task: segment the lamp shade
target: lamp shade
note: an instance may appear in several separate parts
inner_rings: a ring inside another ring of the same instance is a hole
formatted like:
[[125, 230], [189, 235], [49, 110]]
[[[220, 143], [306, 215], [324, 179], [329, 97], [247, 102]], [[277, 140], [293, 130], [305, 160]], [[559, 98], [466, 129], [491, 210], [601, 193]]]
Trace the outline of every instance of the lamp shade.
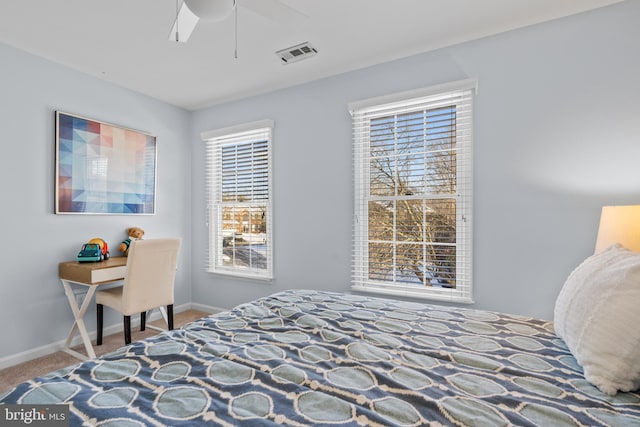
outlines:
[[602, 209], [595, 250], [595, 254], [616, 243], [619, 243], [626, 248], [636, 252], [640, 252], [640, 205], [632, 205], [630, 206], [605, 206]]

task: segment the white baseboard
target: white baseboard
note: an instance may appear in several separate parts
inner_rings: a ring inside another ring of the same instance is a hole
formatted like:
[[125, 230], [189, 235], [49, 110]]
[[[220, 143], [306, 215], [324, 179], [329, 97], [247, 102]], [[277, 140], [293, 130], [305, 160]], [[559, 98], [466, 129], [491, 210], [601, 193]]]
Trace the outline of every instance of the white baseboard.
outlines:
[[196, 303], [191, 303], [191, 307], [189, 307], [193, 310], [201, 311], [212, 314], [228, 311], [228, 309]]
[[[0, 359], [0, 369], [3, 369], [60, 351], [63, 348], [65, 339], [28, 350], [23, 352], [7, 356]], [[199, 304], [187, 303], [178, 306], [174, 306], [174, 314], [192, 309], [209, 313], [215, 313], [225, 311], [225, 309]], [[116, 324], [103, 328], [103, 335], [105, 336], [122, 332], [122, 324]], [[153, 310], [148, 317], [147, 322], [162, 319], [159, 310]], [[71, 347], [82, 344], [81, 336], [77, 335], [72, 341]], [[132, 326], [139, 326], [139, 319], [132, 317]], [[97, 334], [95, 330], [88, 333], [90, 337], [93, 341]]]

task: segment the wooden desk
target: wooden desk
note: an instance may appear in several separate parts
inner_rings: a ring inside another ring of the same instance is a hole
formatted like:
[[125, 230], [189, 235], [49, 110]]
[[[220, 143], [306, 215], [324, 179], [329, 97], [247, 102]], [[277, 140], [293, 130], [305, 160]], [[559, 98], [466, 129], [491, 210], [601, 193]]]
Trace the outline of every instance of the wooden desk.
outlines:
[[[75, 319], [62, 350], [82, 360], [88, 359], [85, 355], [73, 350], [70, 346], [77, 330], [80, 334], [89, 358], [96, 358], [95, 353], [83, 319], [85, 313], [98, 286], [102, 284], [123, 280], [125, 276], [127, 257], [114, 257], [100, 262], [63, 262], [59, 264], [59, 277], [64, 287], [67, 298]], [[84, 285], [88, 288], [87, 292], [79, 307], [73, 289], [72, 284]]]

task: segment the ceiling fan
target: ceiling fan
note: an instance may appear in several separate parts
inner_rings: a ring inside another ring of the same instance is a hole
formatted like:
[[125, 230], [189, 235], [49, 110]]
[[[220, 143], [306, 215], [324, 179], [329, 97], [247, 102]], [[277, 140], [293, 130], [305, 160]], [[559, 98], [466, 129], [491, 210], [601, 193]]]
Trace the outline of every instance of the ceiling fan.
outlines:
[[269, 19], [282, 24], [291, 25], [307, 17], [304, 14], [278, 0], [185, 0], [181, 2], [177, 0], [176, 7], [176, 17], [169, 35], [169, 40], [179, 42], [187, 42], [199, 21], [219, 22], [230, 16], [239, 6], [250, 10]]

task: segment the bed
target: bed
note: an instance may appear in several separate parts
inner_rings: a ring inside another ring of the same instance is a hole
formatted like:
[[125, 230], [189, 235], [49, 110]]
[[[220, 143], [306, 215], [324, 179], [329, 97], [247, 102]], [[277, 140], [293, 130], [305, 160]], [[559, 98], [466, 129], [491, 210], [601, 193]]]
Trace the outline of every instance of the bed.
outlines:
[[552, 322], [500, 313], [309, 290], [292, 290], [277, 293], [191, 323], [182, 328], [134, 343], [115, 352], [21, 384], [0, 397], [1, 403], [45, 404], [68, 403], [71, 425], [173, 426], [214, 425], [340, 425], [351, 426], [426, 425], [489, 426], [607, 426], [640, 425], [640, 394], [634, 391], [607, 395], [585, 380], [583, 372], [562, 339], [555, 335]]

